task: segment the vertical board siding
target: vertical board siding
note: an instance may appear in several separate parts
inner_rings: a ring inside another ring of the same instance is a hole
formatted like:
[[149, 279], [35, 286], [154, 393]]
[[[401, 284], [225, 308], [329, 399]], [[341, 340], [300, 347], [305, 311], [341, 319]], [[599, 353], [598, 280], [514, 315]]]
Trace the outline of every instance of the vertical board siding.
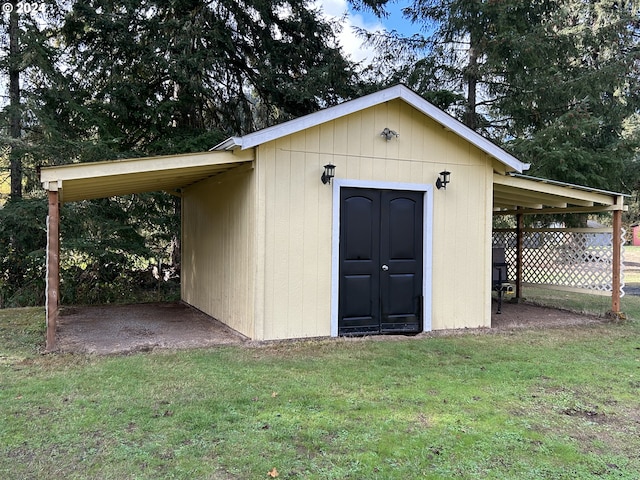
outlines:
[[[264, 325], [257, 337], [261, 339], [297, 338], [330, 335], [332, 188], [320, 182], [323, 165], [330, 162], [336, 165], [336, 177], [345, 179], [390, 182], [434, 184], [439, 172], [445, 169], [451, 171], [451, 183], [446, 190], [434, 190], [433, 221], [432, 329], [490, 326], [490, 264], [487, 256], [489, 251], [492, 202], [492, 161], [479, 150], [400, 100], [393, 100], [257, 147], [259, 182], [264, 182], [264, 190], [259, 199], [264, 217]], [[397, 131], [400, 136], [386, 141], [380, 134], [385, 127]]]
[[255, 256], [255, 178], [252, 170], [241, 173], [231, 173], [203, 181], [185, 190], [183, 194], [183, 268], [182, 293], [183, 300], [247, 336], [254, 338]]
[[320, 182], [324, 164], [335, 161], [333, 156], [321, 155], [318, 151], [322, 144], [333, 140], [333, 132], [327, 136], [327, 131], [321, 128], [313, 128], [295, 135], [271, 143], [274, 148], [260, 146], [258, 152], [260, 167], [260, 181], [265, 181], [265, 273], [264, 326], [259, 339], [295, 338], [325, 336], [330, 335], [330, 316], [331, 234], [331, 187]]

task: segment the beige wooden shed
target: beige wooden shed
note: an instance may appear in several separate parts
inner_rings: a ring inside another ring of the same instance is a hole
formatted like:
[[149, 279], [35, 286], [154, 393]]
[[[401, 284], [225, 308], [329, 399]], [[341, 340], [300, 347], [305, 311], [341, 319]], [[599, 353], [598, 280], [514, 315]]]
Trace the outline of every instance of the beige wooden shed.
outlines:
[[[624, 208], [621, 195], [532, 180], [509, 174], [526, 171], [530, 167], [440, 110], [403, 85], [398, 85], [246, 136], [229, 138], [206, 153], [125, 160], [42, 168], [41, 179], [50, 199], [48, 278], [48, 347], [54, 348], [58, 300], [58, 205], [63, 202], [156, 190], [166, 190], [182, 198], [182, 300], [255, 340], [264, 340], [361, 334], [421, 332], [440, 329], [491, 327], [492, 218], [495, 211], [540, 212], [548, 208], [592, 208], [619, 212]], [[334, 179], [323, 178], [327, 166], [336, 166]]]

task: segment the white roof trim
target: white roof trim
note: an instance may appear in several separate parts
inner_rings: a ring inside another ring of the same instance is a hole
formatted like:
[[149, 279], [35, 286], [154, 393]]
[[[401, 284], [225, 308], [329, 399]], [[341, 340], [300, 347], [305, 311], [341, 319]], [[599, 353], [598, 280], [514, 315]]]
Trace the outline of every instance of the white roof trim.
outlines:
[[528, 175], [524, 175], [511, 173], [506, 176], [520, 178], [531, 181], [573, 189], [579, 190], [587, 192], [601, 194], [616, 197], [621, 196], [631, 198], [631, 194], [627, 194], [594, 188], [581, 185], [557, 181]]
[[242, 137], [231, 137], [211, 148], [209, 151], [224, 150], [232, 150], [238, 147], [242, 147]]
[[404, 85], [397, 85], [386, 89], [280, 124], [240, 137], [232, 137], [215, 146], [211, 150], [228, 150], [237, 148], [246, 149], [277, 139], [368, 108], [382, 103], [397, 99], [401, 99], [444, 127], [452, 131], [487, 154], [509, 167], [520, 173], [529, 169], [530, 164], [524, 163], [501, 148], [424, 99]]

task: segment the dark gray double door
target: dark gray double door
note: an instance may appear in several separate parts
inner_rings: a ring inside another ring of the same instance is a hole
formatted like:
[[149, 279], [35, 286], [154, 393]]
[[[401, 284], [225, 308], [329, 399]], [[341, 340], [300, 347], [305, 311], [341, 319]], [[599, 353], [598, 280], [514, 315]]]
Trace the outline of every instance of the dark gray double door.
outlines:
[[358, 188], [341, 188], [338, 334], [349, 335], [384, 333], [422, 332], [423, 234], [424, 192], [368, 189]]

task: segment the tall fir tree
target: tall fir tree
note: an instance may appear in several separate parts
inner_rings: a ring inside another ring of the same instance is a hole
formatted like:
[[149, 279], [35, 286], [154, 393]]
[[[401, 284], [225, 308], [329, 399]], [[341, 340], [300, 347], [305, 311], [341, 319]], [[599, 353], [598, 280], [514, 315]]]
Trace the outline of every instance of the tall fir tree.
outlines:
[[75, 3], [65, 22], [64, 42], [71, 52], [68, 59], [73, 71], [69, 87], [83, 107], [83, 112], [94, 120], [97, 136], [124, 152], [165, 153], [208, 149], [223, 137], [245, 133], [296, 116], [305, 114], [354, 94], [355, 79], [352, 67], [343, 57], [337, 47], [331, 27], [302, 0], [236, 2], [232, 0], [209, 2], [201, 0], [123, 0], [117, 1], [92, 0]]
[[3, 4], [11, 7], [5, 8], [0, 16], [0, 75], [6, 79], [6, 90], [2, 89], [6, 96], [2, 102], [0, 112], [0, 142], [10, 173], [10, 197], [15, 200], [22, 198], [23, 192], [32, 190], [35, 184], [36, 171], [34, 163], [37, 155], [39, 137], [39, 127], [37, 107], [33, 102], [37, 89], [55, 70], [57, 55], [50, 41], [55, 32], [59, 17], [59, 9], [54, 1], [43, 1], [38, 8], [27, 13], [18, 9], [18, 4], [23, 2], [10, 1]]
[[386, 73], [389, 82], [403, 81], [423, 95], [462, 120], [470, 127], [502, 144], [524, 160], [533, 163], [530, 173], [568, 182], [579, 183], [601, 188], [627, 191], [638, 176], [634, 163], [640, 142], [629, 121], [639, 110], [638, 14], [640, 2], [609, 0], [594, 1], [572, 0], [501, 1], [497, 0], [416, 0], [404, 10], [406, 17], [424, 27], [425, 35], [404, 38], [396, 32], [368, 38], [384, 52], [400, 52], [392, 57], [381, 55], [378, 70]]
[[509, 120], [509, 134], [513, 139], [506, 144], [520, 157], [532, 163], [531, 174], [610, 190], [630, 192], [637, 184], [640, 175], [635, 164], [640, 143], [639, 132], [628, 123], [640, 110], [640, 47], [639, 41], [640, 1], [601, 0], [596, 2], [566, 1], [528, 37], [532, 40], [526, 46], [515, 43], [504, 54], [505, 82], [493, 91], [499, 98], [495, 109]]

